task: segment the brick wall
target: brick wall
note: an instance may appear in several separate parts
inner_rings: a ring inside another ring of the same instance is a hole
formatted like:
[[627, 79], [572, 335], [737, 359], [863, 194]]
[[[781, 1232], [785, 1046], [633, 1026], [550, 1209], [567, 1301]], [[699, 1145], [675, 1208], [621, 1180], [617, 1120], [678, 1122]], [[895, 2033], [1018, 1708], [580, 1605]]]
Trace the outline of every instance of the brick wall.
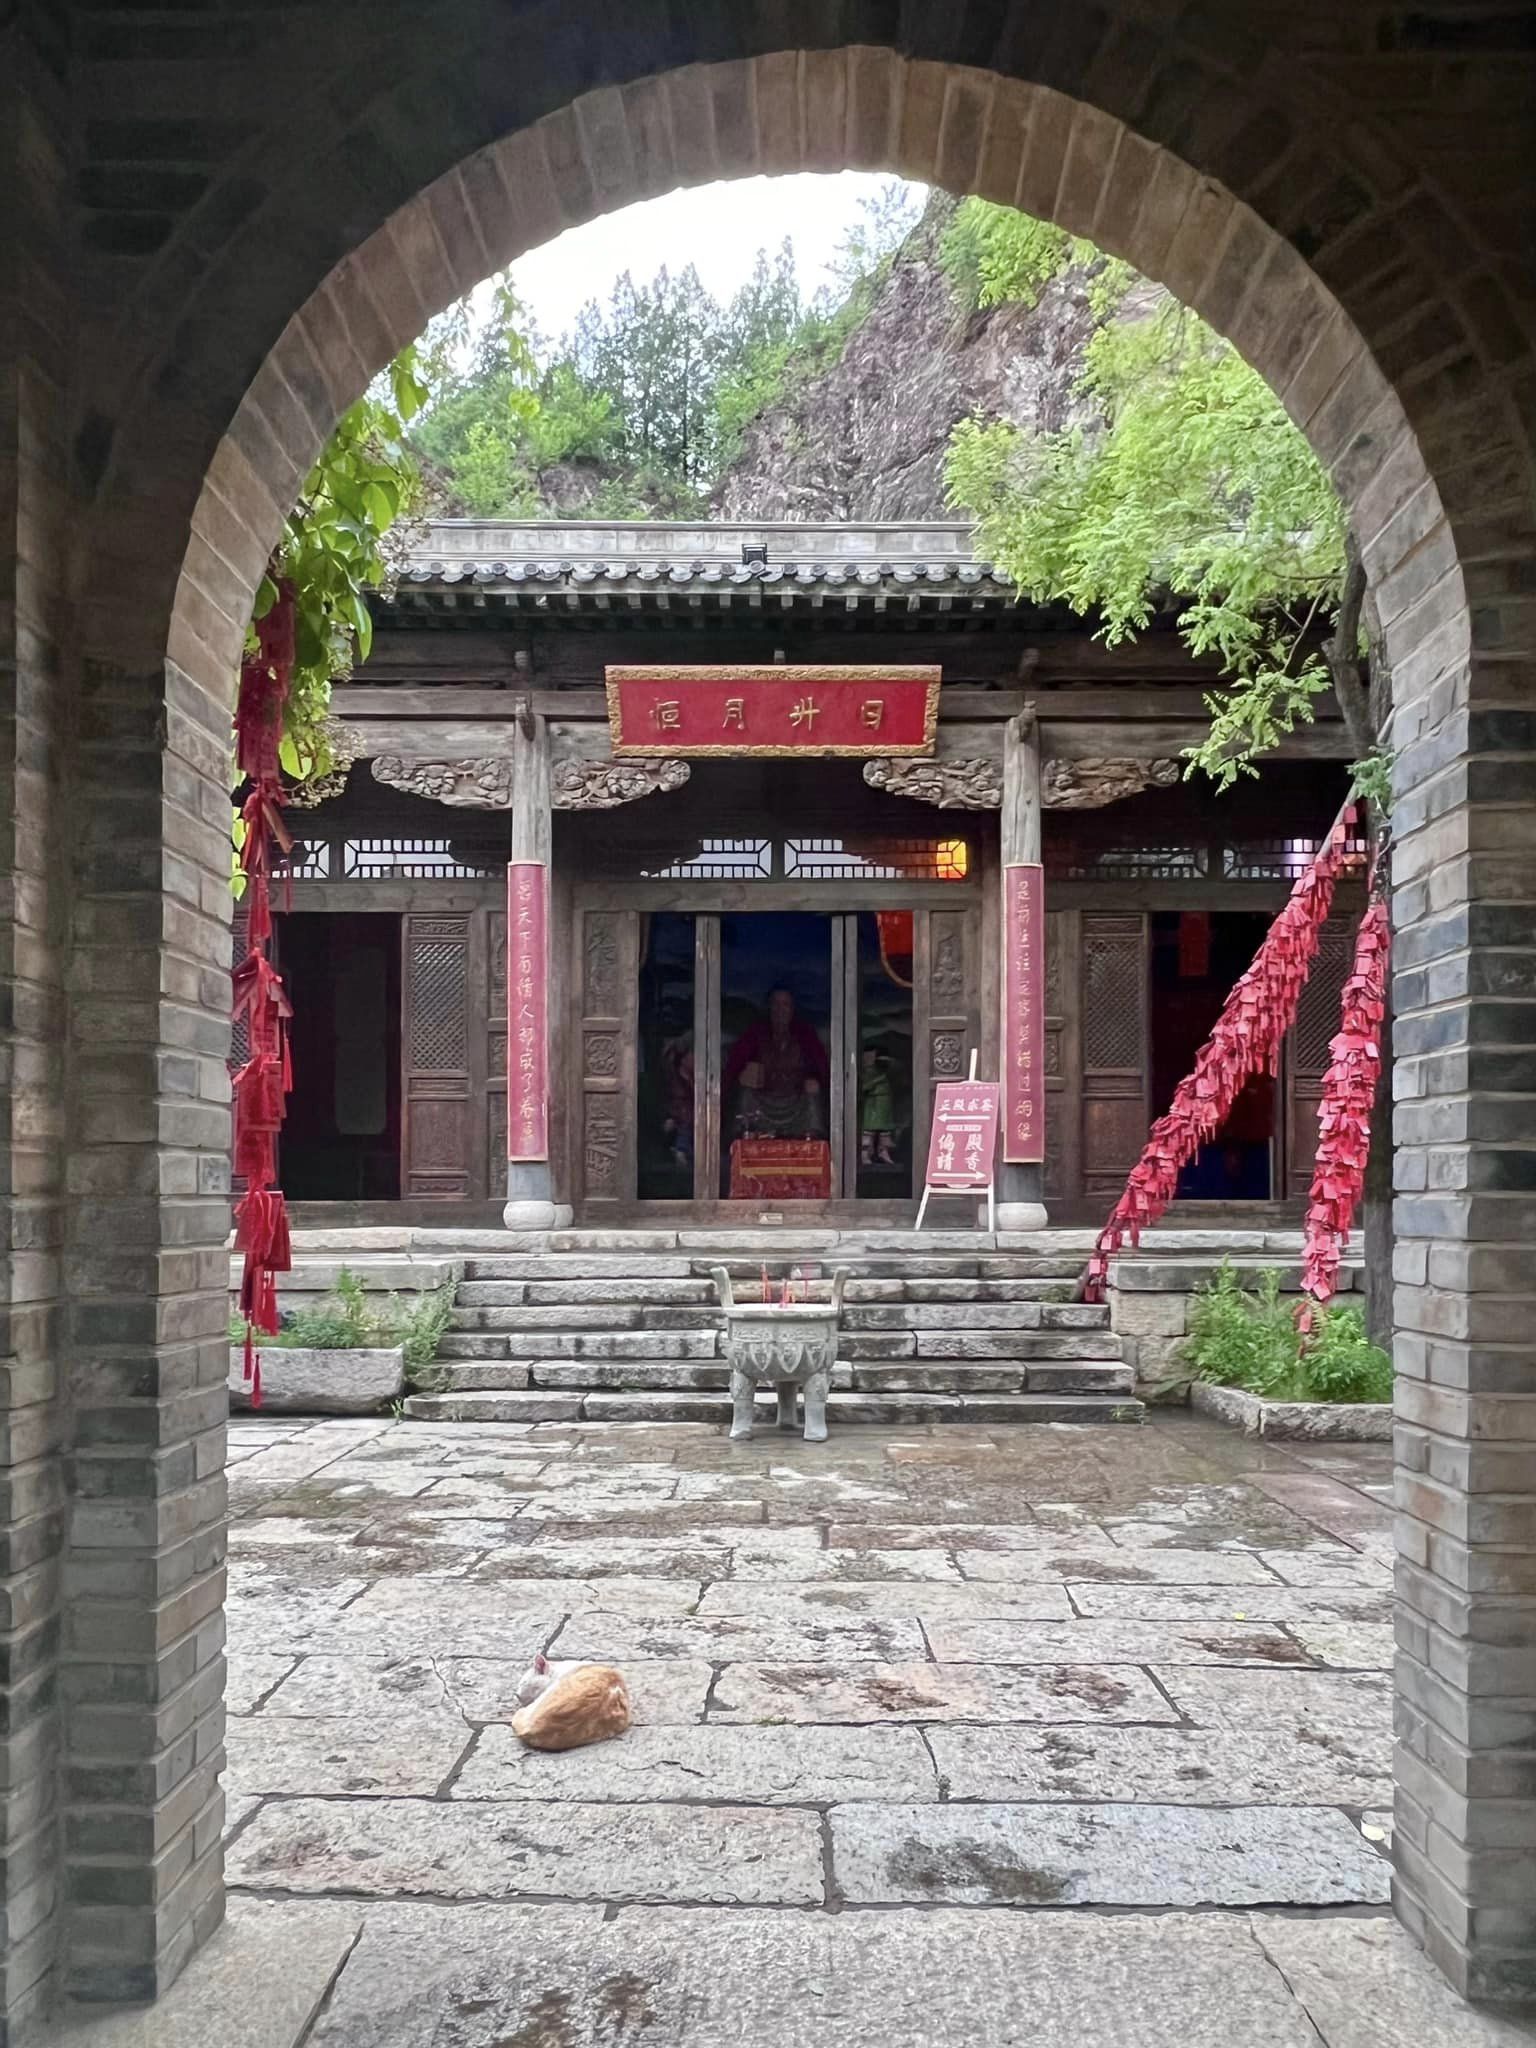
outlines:
[[62, 82], [63, 48], [15, 20], [0, 36], [0, 220], [0, 422], [0, 1503], [0, 1726], [5, 1730], [0, 1793], [4, 1958], [0, 1997], [0, 2042], [35, 2017], [45, 1999], [56, 1943], [59, 1899], [56, 1696], [63, 1534], [61, 1444], [64, 940], [63, 665], [59, 643], [64, 472], [67, 466], [66, 347], [70, 310], [60, 259], [65, 246], [67, 100]]

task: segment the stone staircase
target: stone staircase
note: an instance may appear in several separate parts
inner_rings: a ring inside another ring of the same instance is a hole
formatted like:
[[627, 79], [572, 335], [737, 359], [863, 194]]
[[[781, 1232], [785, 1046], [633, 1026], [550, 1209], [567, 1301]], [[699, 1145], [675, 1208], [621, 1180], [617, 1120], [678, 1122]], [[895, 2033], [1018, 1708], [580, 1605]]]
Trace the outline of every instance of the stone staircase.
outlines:
[[848, 1268], [840, 1358], [828, 1411], [833, 1423], [1139, 1422], [1143, 1412], [1106, 1309], [1070, 1301], [1083, 1253], [1074, 1245], [1006, 1249], [975, 1232], [780, 1233], [567, 1231], [537, 1240], [502, 1240], [508, 1250], [466, 1251], [452, 1322], [432, 1371], [433, 1387], [408, 1399], [406, 1413], [419, 1418], [507, 1421], [722, 1421], [730, 1409], [711, 1266], [725, 1265], [742, 1300], [759, 1300], [764, 1270], [774, 1288], [792, 1275], [797, 1293], [825, 1299], [834, 1267]]

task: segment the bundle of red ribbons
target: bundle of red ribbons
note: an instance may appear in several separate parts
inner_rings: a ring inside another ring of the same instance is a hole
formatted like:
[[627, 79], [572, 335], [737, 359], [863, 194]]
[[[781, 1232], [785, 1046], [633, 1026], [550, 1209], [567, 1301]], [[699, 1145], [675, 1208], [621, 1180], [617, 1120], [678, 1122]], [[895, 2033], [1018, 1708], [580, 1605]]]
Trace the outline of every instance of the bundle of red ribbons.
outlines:
[[246, 883], [248, 953], [233, 972], [233, 1018], [247, 1027], [247, 1059], [234, 1075], [234, 1172], [247, 1186], [235, 1210], [236, 1244], [244, 1259], [239, 1306], [246, 1322], [244, 1373], [256, 1408], [261, 1400], [260, 1360], [254, 1333], [277, 1331], [276, 1275], [291, 1268], [289, 1227], [284, 1199], [276, 1184], [276, 1142], [292, 1080], [287, 1025], [292, 1012], [280, 977], [270, 960], [272, 849], [290, 845], [281, 817], [282, 791], [278, 751], [294, 660], [294, 616], [291, 590], [281, 585], [274, 603], [256, 625], [257, 644], [242, 664], [234, 723], [237, 768], [249, 788], [241, 810], [245, 831], [240, 857]]
[[[1371, 1139], [1370, 1123], [1382, 1060], [1381, 1035], [1390, 944], [1390, 924], [1386, 901], [1373, 896], [1358, 929], [1352, 970], [1343, 992], [1340, 1030], [1330, 1042], [1330, 1064], [1324, 1081], [1319, 1113], [1319, 1137], [1304, 1228], [1302, 1290], [1316, 1304], [1326, 1303], [1334, 1294], [1341, 1254], [1363, 1192]], [[1311, 1306], [1304, 1306], [1298, 1321], [1303, 1329], [1311, 1327]]]
[[1330, 911], [1337, 877], [1354, 855], [1349, 832], [1352, 810], [1340, 817], [1299, 880], [1247, 970], [1234, 986], [1211, 1033], [1198, 1052], [1192, 1072], [1178, 1088], [1167, 1112], [1153, 1124], [1145, 1149], [1096, 1244], [1085, 1273], [1081, 1295], [1088, 1301], [1102, 1301], [1110, 1258], [1127, 1239], [1133, 1246], [1173, 1200], [1181, 1168], [1220, 1130], [1244, 1084], [1259, 1071], [1277, 1072], [1282, 1039], [1294, 1020], [1300, 994], [1318, 946], [1320, 930]]

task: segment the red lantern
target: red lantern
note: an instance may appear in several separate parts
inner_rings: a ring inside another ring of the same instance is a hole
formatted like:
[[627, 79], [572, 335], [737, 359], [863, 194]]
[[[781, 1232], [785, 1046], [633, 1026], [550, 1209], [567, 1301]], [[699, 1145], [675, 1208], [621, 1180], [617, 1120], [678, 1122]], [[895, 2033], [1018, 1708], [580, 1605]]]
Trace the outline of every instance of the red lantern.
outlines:
[[[914, 914], [910, 911], [876, 912], [877, 930], [882, 968], [890, 980], [904, 988], [912, 988], [911, 963], [914, 951]], [[905, 974], [897, 967], [896, 962], [905, 962]]]

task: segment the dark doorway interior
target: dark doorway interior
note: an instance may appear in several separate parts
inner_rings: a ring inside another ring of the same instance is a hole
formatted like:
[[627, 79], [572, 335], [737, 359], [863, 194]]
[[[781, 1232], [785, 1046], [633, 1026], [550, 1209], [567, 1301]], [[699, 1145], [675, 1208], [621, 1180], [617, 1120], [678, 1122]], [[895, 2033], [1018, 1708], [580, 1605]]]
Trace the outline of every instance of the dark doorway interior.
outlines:
[[[1265, 915], [1252, 913], [1158, 912], [1152, 916], [1151, 983], [1153, 1113], [1162, 1115], [1179, 1083], [1187, 1076], [1234, 983], [1250, 964], [1271, 922]], [[1243, 1090], [1216, 1139], [1202, 1148], [1180, 1175], [1177, 1192], [1180, 1199], [1219, 1201], [1268, 1199], [1274, 1191], [1274, 1140], [1277, 1130], [1276, 1079], [1260, 1074]]]
[[695, 988], [696, 922], [692, 914], [655, 913], [641, 920], [637, 1061], [637, 1181], [640, 1200], [691, 1200], [694, 1195], [695, 1153]]
[[280, 1180], [291, 1201], [394, 1200], [400, 1197], [400, 1090], [401, 935], [397, 914], [288, 914], [277, 919], [279, 960], [294, 1008], [291, 1036], [293, 1081], [281, 1143]]
[[801, 911], [722, 916], [720, 923], [721, 1128], [723, 1132], [721, 1194], [731, 1192], [731, 1141], [742, 1135], [792, 1136], [813, 1143], [830, 1138], [830, 1070], [833, 998], [830, 917]]
[[914, 920], [912, 912], [858, 913], [855, 980], [857, 1113], [858, 1146], [854, 1185], [859, 1198], [905, 1199], [913, 1187], [913, 1042]]

